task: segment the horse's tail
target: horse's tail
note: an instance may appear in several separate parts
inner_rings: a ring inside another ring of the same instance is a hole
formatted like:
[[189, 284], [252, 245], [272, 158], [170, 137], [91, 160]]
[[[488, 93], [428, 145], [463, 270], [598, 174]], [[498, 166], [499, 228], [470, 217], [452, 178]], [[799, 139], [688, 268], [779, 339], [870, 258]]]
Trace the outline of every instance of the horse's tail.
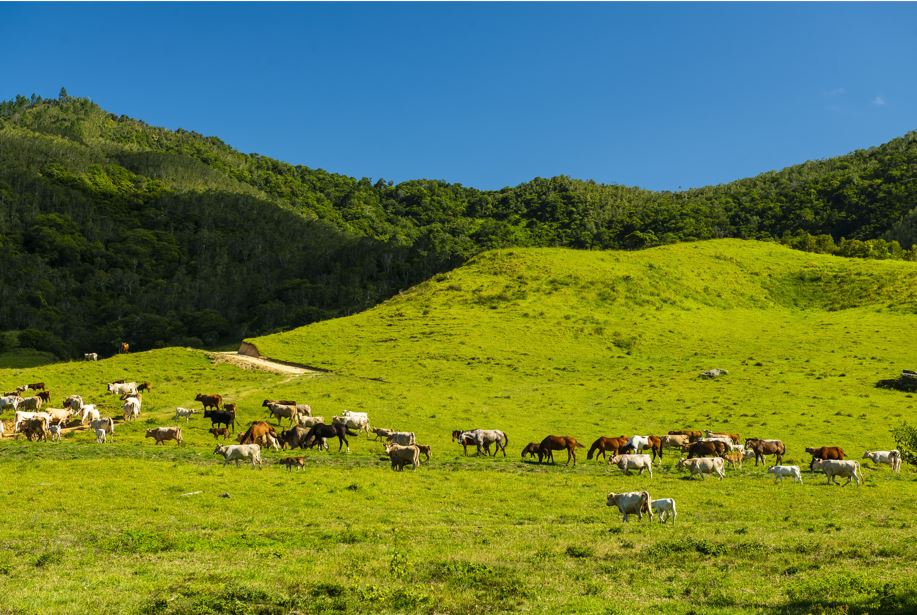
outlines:
[[575, 445], [576, 447], [585, 448], [585, 446], [577, 441], [576, 440]]
[[505, 447], [509, 444], [508, 436], [506, 433], [501, 431], [501, 433], [503, 436], [503, 446], [505, 452]]

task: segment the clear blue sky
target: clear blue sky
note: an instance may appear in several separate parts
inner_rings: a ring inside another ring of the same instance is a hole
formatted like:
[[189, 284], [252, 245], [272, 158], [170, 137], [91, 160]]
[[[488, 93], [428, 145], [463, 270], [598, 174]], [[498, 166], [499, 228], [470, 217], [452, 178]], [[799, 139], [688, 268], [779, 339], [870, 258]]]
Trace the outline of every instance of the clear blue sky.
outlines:
[[54, 97], [63, 84], [71, 95], [89, 97], [108, 110], [170, 128], [180, 127], [219, 137], [240, 150], [359, 177], [393, 179], [436, 178], [482, 188], [496, 188], [557, 174], [655, 189], [672, 189], [718, 183], [878, 144], [917, 128], [917, 4], [207, 4], [0, 4], [0, 99], [34, 93]]

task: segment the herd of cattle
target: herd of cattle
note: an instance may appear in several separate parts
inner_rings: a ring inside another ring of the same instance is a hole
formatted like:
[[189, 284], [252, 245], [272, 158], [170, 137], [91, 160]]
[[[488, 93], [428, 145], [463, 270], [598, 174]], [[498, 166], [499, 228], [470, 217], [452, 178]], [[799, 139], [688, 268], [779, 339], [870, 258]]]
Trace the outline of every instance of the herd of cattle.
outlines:
[[[384, 444], [393, 469], [400, 470], [409, 465], [416, 471], [422, 454], [429, 463], [432, 447], [418, 443], [413, 432], [370, 427], [368, 414], [346, 410], [326, 424], [323, 416], [313, 416], [311, 406], [290, 400], [263, 400], [268, 420], [254, 421], [237, 438], [238, 444], [224, 443], [237, 426], [235, 403], [224, 403], [221, 394], [198, 394], [194, 400], [201, 403], [201, 409], [178, 407], [174, 418], [188, 421], [199, 412], [212, 423], [209, 431], [216, 440], [224, 440], [212, 452], [223, 457], [225, 463], [246, 461], [261, 467], [261, 448], [329, 450], [328, 439], [338, 438], [339, 450], [351, 451], [348, 437], [371, 433]], [[692, 430], [673, 430], [662, 436], [650, 435], [599, 437], [588, 450], [587, 459], [602, 458], [628, 476], [632, 470], [653, 476], [653, 463], [661, 460], [665, 451], [677, 451], [677, 467], [703, 479], [708, 473], [724, 479], [726, 464], [741, 467], [744, 460], [755, 459], [755, 466], [773, 455], [775, 464], [767, 469], [778, 481], [787, 476], [802, 483], [800, 466], [781, 465], [787, 449], [779, 439], [746, 438], [743, 443], [739, 434]], [[115, 418], [101, 416], [95, 404], [87, 404], [79, 394], [67, 397], [60, 408], [49, 408], [52, 397], [42, 381], [20, 386], [0, 397], [0, 414], [10, 407], [14, 411], [13, 432], [22, 434], [29, 440], [60, 440], [65, 429], [74, 425], [91, 430], [99, 444], [114, 439]], [[806, 447], [805, 452], [811, 455], [810, 471], [822, 471], [830, 483], [837, 484], [838, 476], [861, 485], [860, 462], [847, 459], [844, 450], [838, 446]], [[608, 494], [607, 505], [618, 507], [626, 522], [629, 515], [657, 514], [662, 521], [676, 517], [675, 501], [669, 498], [653, 500], [646, 491]], [[452, 441], [462, 446], [466, 456], [471, 446], [478, 455], [505, 455], [509, 439], [504, 431], [493, 429], [453, 430]], [[567, 464], [576, 465], [577, 448], [586, 448], [572, 436], [549, 435], [539, 442], [529, 442], [522, 450], [522, 458], [530, 457], [539, 463], [554, 462], [553, 452], [567, 450]], [[119, 397], [125, 423], [140, 417], [144, 393], [153, 390], [150, 382], [109, 382], [108, 392]], [[171, 440], [183, 443], [181, 426], [149, 428], [144, 435], [158, 444]], [[897, 450], [865, 452], [862, 458], [889, 465], [894, 472], [900, 472], [902, 454]], [[304, 457], [287, 457], [278, 461], [289, 470], [304, 468]], [[283, 419], [289, 421], [289, 428], [281, 429]], [[0, 420], [0, 437], [4, 432], [4, 422]], [[269, 422], [275, 418], [280, 432]], [[27, 390], [35, 394], [22, 397]]]

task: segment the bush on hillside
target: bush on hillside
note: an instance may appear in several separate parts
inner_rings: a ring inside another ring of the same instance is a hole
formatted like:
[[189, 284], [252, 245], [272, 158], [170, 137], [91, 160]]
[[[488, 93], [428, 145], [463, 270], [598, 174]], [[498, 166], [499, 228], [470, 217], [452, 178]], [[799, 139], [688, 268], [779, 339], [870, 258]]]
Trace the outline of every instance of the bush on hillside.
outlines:
[[912, 465], [917, 466], [917, 427], [912, 426], [905, 422], [901, 422], [903, 423], [891, 431], [897, 447], [901, 454], [903, 460]]

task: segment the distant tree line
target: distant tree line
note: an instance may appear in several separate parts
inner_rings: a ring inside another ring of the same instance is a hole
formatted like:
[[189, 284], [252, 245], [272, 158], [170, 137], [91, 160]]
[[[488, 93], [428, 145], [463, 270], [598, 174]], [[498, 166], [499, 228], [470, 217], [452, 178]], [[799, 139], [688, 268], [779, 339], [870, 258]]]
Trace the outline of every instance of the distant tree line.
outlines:
[[0, 103], [0, 276], [5, 298], [0, 304], [0, 331], [17, 331], [19, 343], [66, 357], [89, 351], [113, 353], [117, 342], [126, 339], [135, 349], [175, 344], [206, 346], [362, 310], [434, 274], [458, 266], [482, 250], [501, 247], [560, 246], [584, 249], [637, 249], [670, 243], [724, 237], [771, 239], [803, 250], [866, 258], [917, 259], [917, 133], [913, 132], [879, 147], [828, 160], [812, 162], [728, 184], [680, 192], [657, 192], [561, 177], [539, 178], [515, 187], [484, 191], [430, 179], [394, 183], [357, 179], [234, 151], [220, 140], [184, 130], [169, 131], [126, 117], [109, 114], [87, 99], [71, 97], [63, 89], [58, 100], [20, 97]]

